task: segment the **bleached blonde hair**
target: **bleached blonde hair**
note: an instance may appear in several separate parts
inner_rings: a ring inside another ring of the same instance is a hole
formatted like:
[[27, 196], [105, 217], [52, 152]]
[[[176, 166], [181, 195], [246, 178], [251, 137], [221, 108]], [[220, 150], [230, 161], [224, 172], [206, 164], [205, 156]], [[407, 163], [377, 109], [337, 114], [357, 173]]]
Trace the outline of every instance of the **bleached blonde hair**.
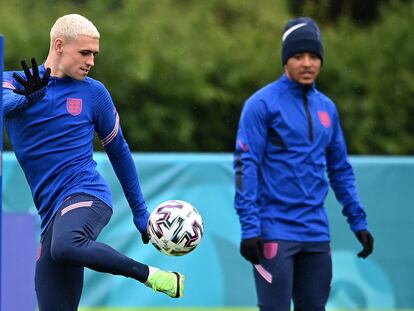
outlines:
[[62, 37], [67, 39], [72, 40], [76, 39], [78, 35], [84, 35], [99, 39], [100, 35], [96, 27], [91, 21], [84, 17], [78, 14], [69, 14], [58, 18], [54, 24], [51, 29], [50, 34], [51, 44], [58, 37]]

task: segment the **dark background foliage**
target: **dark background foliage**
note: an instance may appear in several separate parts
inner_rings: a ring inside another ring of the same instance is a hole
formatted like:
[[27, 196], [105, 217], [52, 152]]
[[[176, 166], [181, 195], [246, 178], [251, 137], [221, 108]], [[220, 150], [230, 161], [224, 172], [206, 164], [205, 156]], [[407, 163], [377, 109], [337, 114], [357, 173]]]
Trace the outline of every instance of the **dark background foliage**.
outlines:
[[[40, 61], [46, 58], [49, 47], [49, 31], [57, 17], [71, 13], [79, 13], [92, 20], [101, 32], [101, 49], [91, 76], [103, 82], [110, 91], [119, 111], [124, 132], [132, 151], [232, 152], [239, 116], [244, 100], [257, 89], [278, 78], [282, 72], [280, 57], [281, 34], [287, 20], [298, 15], [308, 15], [318, 21], [323, 35], [325, 50], [325, 61], [318, 82], [318, 88], [332, 98], [337, 104], [351, 154], [409, 155], [414, 153], [413, 124], [411, 118], [414, 114], [414, 52], [412, 24], [414, 17], [414, 4], [410, 1], [260, 0], [256, 1], [230, 0], [198, 1], [194, 0], [156, 1], [143, 0], [61, 1], [0, 0], [0, 32], [5, 35], [5, 66], [7, 70], [18, 69], [20, 59], [34, 57]], [[95, 149], [100, 150], [99, 142]]]

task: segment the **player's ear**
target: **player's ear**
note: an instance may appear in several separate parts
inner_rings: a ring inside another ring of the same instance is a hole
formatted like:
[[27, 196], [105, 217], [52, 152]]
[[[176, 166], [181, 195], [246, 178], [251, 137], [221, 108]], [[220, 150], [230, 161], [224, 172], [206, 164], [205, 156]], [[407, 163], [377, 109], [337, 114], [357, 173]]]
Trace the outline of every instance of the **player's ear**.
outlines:
[[60, 55], [63, 51], [64, 41], [64, 39], [59, 37], [57, 38], [53, 41], [53, 49], [56, 53]]
[[283, 67], [283, 71], [288, 77], [290, 80], [290, 75], [288, 70], [287, 69], [287, 64], [284, 64]]

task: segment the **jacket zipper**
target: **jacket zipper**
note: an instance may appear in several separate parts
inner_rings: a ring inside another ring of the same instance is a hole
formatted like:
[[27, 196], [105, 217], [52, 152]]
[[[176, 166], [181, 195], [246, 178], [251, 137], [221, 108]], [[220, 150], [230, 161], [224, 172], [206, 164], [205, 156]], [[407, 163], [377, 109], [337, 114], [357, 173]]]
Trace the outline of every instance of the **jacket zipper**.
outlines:
[[309, 138], [310, 142], [313, 142], [313, 137], [314, 139], [313, 132], [313, 125], [311, 116], [309, 108], [308, 98], [307, 95], [307, 91], [304, 91], [303, 100], [304, 98], [304, 105], [307, 118], [308, 122]]

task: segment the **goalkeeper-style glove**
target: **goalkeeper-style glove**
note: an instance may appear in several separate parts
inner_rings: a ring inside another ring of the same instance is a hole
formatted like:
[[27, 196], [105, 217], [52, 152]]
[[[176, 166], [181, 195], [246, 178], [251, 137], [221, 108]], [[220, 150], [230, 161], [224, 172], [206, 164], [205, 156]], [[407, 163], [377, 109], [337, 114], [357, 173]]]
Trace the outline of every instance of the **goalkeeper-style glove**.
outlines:
[[358, 257], [365, 259], [366, 258], [373, 252], [374, 244], [374, 239], [370, 232], [367, 230], [362, 230], [355, 233], [357, 237], [357, 238], [363, 247], [363, 249], [358, 253]]
[[246, 239], [242, 239], [240, 246], [240, 252], [241, 254], [245, 259], [253, 264], [259, 264], [263, 253], [263, 249], [264, 243], [262, 237], [258, 236], [259, 237], [255, 237]]
[[47, 68], [42, 78], [40, 77], [36, 61], [33, 57], [31, 60], [32, 66], [32, 74], [27, 65], [25, 59], [20, 62], [26, 77], [26, 80], [21, 77], [20, 75], [15, 72], [13, 75], [14, 79], [18, 81], [25, 89], [14, 89], [13, 92], [20, 95], [24, 95], [31, 104], [43, 98], [46, 92], [46, 87], [48, 83], [50, 77], [51, 69]]

